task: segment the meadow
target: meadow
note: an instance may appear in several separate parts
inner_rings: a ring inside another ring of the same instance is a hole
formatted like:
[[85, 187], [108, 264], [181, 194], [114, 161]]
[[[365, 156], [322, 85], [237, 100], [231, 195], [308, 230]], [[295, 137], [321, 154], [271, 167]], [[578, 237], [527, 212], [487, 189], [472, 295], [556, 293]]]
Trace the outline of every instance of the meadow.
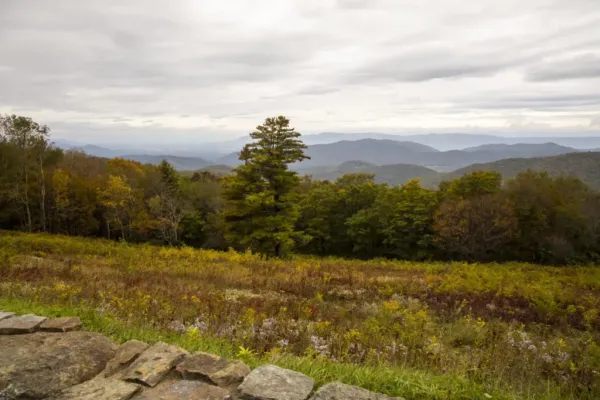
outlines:
[[309, 374], [321, 384], [335, 379], [408, 399], [600, 399], [600, 267], [551, 267], [527, 264], [416, 263], [381, 259], [363, 261], [334, 258], [293, 257], [287, 260], [266, 260], [254, 254], [128, 244], [105, 240], [0, 231], [0, 310], [81, 316], [87, 329], [103, 332], [120, 341], [135, 338], [149, 341], [168, 340], [192, 350], [205, 350], [240, 359], [252, 365], [271, 362]]

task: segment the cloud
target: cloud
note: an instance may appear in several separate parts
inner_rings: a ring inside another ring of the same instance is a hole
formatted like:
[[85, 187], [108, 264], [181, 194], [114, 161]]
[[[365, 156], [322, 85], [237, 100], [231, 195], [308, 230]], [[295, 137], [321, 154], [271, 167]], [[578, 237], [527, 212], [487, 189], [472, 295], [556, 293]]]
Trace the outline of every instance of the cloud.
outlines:
[[600, 78], [600, 54], [590, 53], [553, 61], [547, 61], [532, 67], [528, 70], [526, 76], [528, 80], [536, 82], [592, 78]]
[[90, 142], [128, 140], [214, 141], [248, 132], [268, 115], [293, 115], [293, 122], [302, 132], [374, 130], [407, 131], [441, 131], [467, 129], [503, 129], [508, 122], [527, 114], [526, 122], [542, 124], [550, 129], [589, 129], [598, 107], [600, 13], [595, 0], [574, 0], [567, 3], [556, 0], [484, 0], [468, 5], [459, 0], [447, 0], [432, 6], [416, 0], [273, 0], [210, 2], [191, 0], [142, 0], [90, 2], [73, 0], [1, 0], [0, 5], [0, 111], [29, 115], [51, 126], [56, 136]]

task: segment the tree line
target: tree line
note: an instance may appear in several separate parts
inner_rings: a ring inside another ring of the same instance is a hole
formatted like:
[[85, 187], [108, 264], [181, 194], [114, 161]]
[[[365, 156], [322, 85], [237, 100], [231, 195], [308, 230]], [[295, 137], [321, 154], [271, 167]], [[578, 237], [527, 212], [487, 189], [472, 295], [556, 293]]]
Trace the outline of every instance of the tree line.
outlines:
[[295, 253], [363, 258], [381, 257], [413, 260], [520, 261], [553, 264], [597, 262], [600, 257], [600, 195], [575, 177], [553, 177], [543, 172], [526, 171], [505, 182], [497, 172], [476, 171], [454, 180], [442, 182], [437, 189], [423, 188], [416, 179], [401, 186], [378, 185], [371, 174], [348, 174], [334, 181], [319, 181], [299, 176], [288, 167], [307, 158], [300, 136], [284, 116], [269, 118], [251, 134], [253, 141], [240, 151], [241, 164], [228, 176], [220, 177], [208, 172], [197, 172], [190, 176], [182, 176], [165, 160], [159, 165], [143, 165], [134, 161], [93, 157], [76, 150], [62, 151], [50, 142], [50, 129], [25, 116], [0, 116], [0, 228], [83, 236], [93, 236], [126, 241], [173, 245], [187, 245], [201, 248], [249, 250], [269, 256], [281, 257]]

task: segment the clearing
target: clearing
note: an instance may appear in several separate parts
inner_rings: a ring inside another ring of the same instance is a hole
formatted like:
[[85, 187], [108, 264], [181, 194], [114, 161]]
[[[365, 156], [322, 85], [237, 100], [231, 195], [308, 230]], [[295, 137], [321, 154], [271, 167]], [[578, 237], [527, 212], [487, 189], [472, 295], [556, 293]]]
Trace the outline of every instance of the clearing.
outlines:
[[192, 350], [202, 350], [242, 359], [253, 366], [267, 361], [311, 375], [320, 384], [334, 380], [409, 399], [553, 399], [600, 398], [600, 267], [548, 267], [525, 264], [418, 263], [386, 260], [354, 261], [332, 258], [299, 257], [291, 260], [264, 260], [253, 254], [228, 253], [187, 248], [176, 249], [52, 235], [0, 232], [0, 310], [51, 315], [80, 315], [87, 329], [105, 333], [120, 341], [134, 338], [151, 342], [166, 340]]

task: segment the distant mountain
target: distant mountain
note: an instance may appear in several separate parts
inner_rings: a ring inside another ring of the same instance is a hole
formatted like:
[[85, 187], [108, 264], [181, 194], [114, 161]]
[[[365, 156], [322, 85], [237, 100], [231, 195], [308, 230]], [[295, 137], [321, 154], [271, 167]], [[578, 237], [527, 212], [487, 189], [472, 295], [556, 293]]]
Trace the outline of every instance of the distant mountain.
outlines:
[[299, 169], [298, 172], [303, 175], [311, 175], [313, 179], [322, 180], [328, 180], [332, 181], [346, 174], [355, 173], [370, 173], [375, 174], [375, 182], [380, 183], [386, 183], [390, 185], [401, 185], [412, 179], [420, 178], [430, 186], [434, 185], [441, 180], [442, 174], [428, 168], [416, 165], [404, 164], [387, 165], [379, 166], [373, 164], [360, 161], [348, 161], [336, 167], [316, 167], [304, 169]]
[[307, 145], [332, 143], [343, 140], [380, 139], [399, 141], [408, 141], [423, 144], [437, 149], [441, 151], [456, 150], [489, 144], [515, 144], [522, 143], [541, 144], [552, 142], [563, 146], [572, 147], [578, 149], [590, 150], [596, 148], [600, 148], [600, 132], [590, 133], [594, 136], [579, 136], [576, 132], [571, 135], [567, 134], [563, 137], [533, 136], [526, 136], [506, 137], [497, 135], [454, 133], [426, 134], [389, 134], [369, 132], [363, 133], [346, 133], [324, 132], [325, 133], [303, 135], [302, 139]]
[[[389, 140], [364, 139], [353, 141], [342, 141], [333, 143], [308, 146], [306, 152], [311, 158], [293, 166], [293, 169], [300, 170], [316, 167], [335, 167], [350, 161], [359, 161], [376, 165], [386, 165], [407, 164], [418, 165], [442, 172], [447, 172], [476, 163], [482, 163], [495, 161], [506, 158], [548, 156], [576, 152], [577, 150], [552, 143], [534, 144], [517, 144], [513, 145], [495, 144], [469, 148], [462, 150], [439, 151], [432, 147], [412, 142], [406, 142]], [[218, 164], [234, 166], [239, 164], [238, 153], [233, 153], [217, 160]]]
[[422, 156], [424, 157], [428, 154], [434, 154], [439, 151], [431, 147], [411, 142], [404, 142], [388, 140], [363, 139], [355, 141], [342, 141], [329, 144], [325, 144], [309, 146], [306, 153], [312, 159], [303, 161], [298, 168], [305, 168], [311, 166], [326, 166], [339, 165], [349, 161], [354, 161], [356, 160], [377, 165], [387, 165], [407, 162], [412, 163], [411, 161]]
[[426, 166], [439, 171], [450, 171], [476, 163], [485, 163], [510, 158], [525, 158], [545, 156], [552, 156], [577, 152], [578, 150], [553, 143], [545, 143], [541, 144], [516, 144], [512, 145], [498, 144], [485, 145], [476, 147], [468, 148], [464, 150], [452, 150], [429, 155], [420, 160], [415, 160], [410, 163]]
[[127, 153], [126, 151], [109, 149], [104, 147], [93, 145], [92, 144], [80, 145], [65, 141], [58, 140], [54, 142], [56, 146], [64, 150], [77, 150], [82, 151], [89, 155], [98, 157], [111, 158], [120, 156]]
[[168, 155], [123, 155], [122, 158], [146, 164], [151, 164], [158, 165], [164, 160], [168, 161], [176, 170], [198, 170], [212, 164], [207, 160], [197, 157], [183, 157]]
[[491, 151], [502, 153], [504, 156], [509, 155], [512, 157], [520, 157], [518, 156], [530, 157], [538, 155], [549, 155], [553, 153], [556, 155], [576, 152], [577, 150], [573, 148], [559, 145], [555, 143], [549, 142], [550, 143], [535, 144], [529, 143], [507, 144], [488, 144], [474, 147], [470, 147], [463, 150], [468, 152]]
[[528, 158], [517, 158], [505, 159], [489, 163], [481, 164], [476, 164], [457, 170], [446, 175], [443, 179], [453, 179], [476, 170], [489, 170], [496, 171], [502, 174], [504, 178], [513, 178], [519, 173], [529, 169], [537, 171], [547, 171], [551, 176], [571, 175], [579, 178], [593, 188], [600, 189], [600, 152], [580, 152], [550, 157]]
[[239, 159], [239, 154], [238, 152], [234, 152], [219, 158], [216, 161], [217, 164], [231, 166], [231, 167], [239, 165], [241, 162]]

